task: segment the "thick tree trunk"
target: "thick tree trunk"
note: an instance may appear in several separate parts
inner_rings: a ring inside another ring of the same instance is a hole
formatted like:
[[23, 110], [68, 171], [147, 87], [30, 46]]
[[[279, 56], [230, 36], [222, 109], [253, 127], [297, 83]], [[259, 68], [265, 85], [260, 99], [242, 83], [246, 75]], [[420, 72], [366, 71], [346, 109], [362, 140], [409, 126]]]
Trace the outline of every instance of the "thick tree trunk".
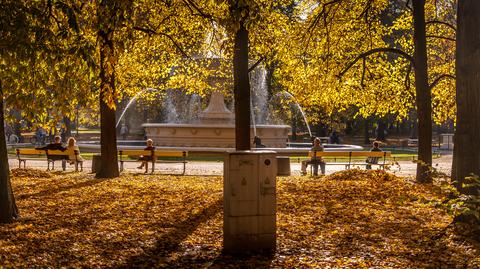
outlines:
[[[105, 18], [104, 24], [98, 33], [100, 44], [100, 107], [101, 129], [101, 166], [96, 175], [97, 178], [113, 178], [119, 176], [117, 153], [116, 128], [115, 129], [116, 119], [115, 108], [113, 99], [115, 95], [115, 61], [116, 57], [114, 48], [113, 37], [114, 31], [107, 26], [109, 22], [109, 18]], [[111, 13], [106, 10], [107, 8], [103, 2], [99, 8], [99, 18]]]
[[249, 41], [248, 32], [241, 21], [239, 30], [235, 33], [234, 58], [234, 91], [235, 113], [235, 132], [236, 150], [251, 150], [250, 139], [250, 88], [248, 72], [248, 45]]
[[113, 178], [119, 176], [119, 172], [117, 154], [116, 132], [115, 125], [115, 109], [110, 108], [104, 101], [102, 98], [100, 101], [101, 127], [101, 136], [100, 140], [101, 146], [101, 167], [95, 176], [98, 178]]
[[3, 95], [3, 91], [1, 81], [0, 82], [0, 223], [8, 223], [12, 221], [18, 217], [18, 210], [15, 201], [11, 185], [8, 158], [5, 136], [4, 123], [4, 114]]
[[417, 165], [417, 171], [416, 180], [419, 182], [431, 182], [431, 177], [430, 169], [432, 162], [432, 150], [431, 146], [432, 140], [432, 118], [431, 95], [428, 83], [427, 51], [426, 46], [425, 12], [425, 0], [412, 0], [413, 11], [414, 33], [414, 46], [415, 50], [414, 54], [416, 98], [418, 121], [418, 155], [419, 161]]
[[461, 192], [468, 193], [472, 193], [480, 191], [471, 189], [467, 190], [462, 188], [462, 184], [465, 178], [471, 174], [480, 175], [480, 65], [480, 1], [476, 0], [466, 0], [458, 2], [457, 21], [456, 66], [456, 90], [457, 112], [457, 123], [454, 141], [454, 157], [452, 169], [452, 177], [458, 182], [457, 187]]

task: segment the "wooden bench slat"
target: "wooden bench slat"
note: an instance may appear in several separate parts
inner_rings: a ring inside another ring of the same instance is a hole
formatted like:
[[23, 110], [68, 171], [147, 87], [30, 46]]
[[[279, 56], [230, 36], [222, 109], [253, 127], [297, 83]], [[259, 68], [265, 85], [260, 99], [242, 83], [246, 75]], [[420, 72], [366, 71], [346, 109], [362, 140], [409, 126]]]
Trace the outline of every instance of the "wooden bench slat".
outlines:
[[183, 151], [159, 151], [155, 150], [155, 156], [160, 157], [180, 157], [187, 156], [187, 152], [185, 152], [185, 156]]
[[146, 155], [150, 156], [151, 155], [151, 151], [147, 150], [119, 150], [119, 154], [126, 156], [135, 156]]
[[[388, 152], [381, 152], [359, 151], [350, 151], [352, 152], [346, 151], [317, 151], [316, 154], [317, 157], [389, 157], [391, 156], [391, 152], [387, 151]], [[311, 151], [308, 154], [309, 157], [313, 157], [315, 152]]]
[[[188, 152], [178, 151], [171, 151], [155, 150], [154, 152], [154, 156], [159, 157], [181, 157], [188, 156]], [[119, 154], [126, 156], [138, 156], [142, 155], [149, 156], [151, 155], [152, 151], [148, 150], [119, 150]]]
[[17, 149], [17, 154], [24, 155], [46, 155], [45, 150], [39, 150], [32, 148], [23, 148], [21, 149]]
[[59, 150], [48, 150], [48, 155], [57, 156], [66, 156], [70, 155], [70, 151], [68, 150], [63, 151]]
[[354, 157], [389, 157], [391, 156], [391, 152], [388, 151], [384, 152], [374, 151], [372, 152], [368, 151], [370, 152], [353, 151], [351, 156]]

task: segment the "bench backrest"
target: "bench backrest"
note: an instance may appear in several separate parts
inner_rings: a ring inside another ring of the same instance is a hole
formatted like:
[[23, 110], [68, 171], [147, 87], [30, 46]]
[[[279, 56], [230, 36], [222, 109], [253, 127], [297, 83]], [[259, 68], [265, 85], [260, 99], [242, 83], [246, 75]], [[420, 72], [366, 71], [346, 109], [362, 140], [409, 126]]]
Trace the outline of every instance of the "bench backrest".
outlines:
[[[64, 151], [58, 150], [46, 150], [47, 155], [64, 156], [69, 155], [71, 154], [71, 150], [68, 150], [68, 149]], [[78, 153], [78, 151], [74, 150], [73, 154], [74, 153], [76, 156]]]
[[317, 151], [314, 155], [314, 151], [309, 151], [308, 156], [311, 157], [315, 156], [320, 157], [391, 157], [391, 152], [389, 151], [385, 151], [381, 152], [377, 151], [372, 152], [370, 151]]
[[[71, 154], [71, 150], [68, 149], [64, 151], [58, 150], [43, 150], [32, 148], [18, 148], [16, 149], [17, 155], [45, 155], [66, 156]], [[74, 154], [77, 155], [78, 155], [78, 151], [76, 150], [74, 150]]]
[[32, 148], [18, 148], [16, 149], [17, 155], [46, 155], [45, 150], [39, 150]]
[[174, 151], [154, 150], [119, 150], [119, 155], [122, 156], [141, 156], [141, 155], [145, 156], [164, 157], [184, 157], [188, 156], [188, 152], [184, 151]]

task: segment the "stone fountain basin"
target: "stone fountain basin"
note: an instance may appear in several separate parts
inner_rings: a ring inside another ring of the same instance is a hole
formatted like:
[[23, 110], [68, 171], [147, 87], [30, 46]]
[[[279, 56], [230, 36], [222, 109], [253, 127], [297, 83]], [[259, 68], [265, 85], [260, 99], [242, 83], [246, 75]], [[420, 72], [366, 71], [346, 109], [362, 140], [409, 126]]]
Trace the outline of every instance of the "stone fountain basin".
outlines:
[[[153, 140], [156, 146], [167, 147], [195, 147], [218, 148], [235, 148], [235, 128], [233, 124], [183, 124], [161, 123], [146, 123], [142, 125], [145, 129], [147, 137]], [[256, 125], [256, 135], [260, 137], [263, 144], [270, 148], [285, 148], [291, 127], [287, 125]], [[250, 127], [250, 133], [253, 144], [254, 128]]]

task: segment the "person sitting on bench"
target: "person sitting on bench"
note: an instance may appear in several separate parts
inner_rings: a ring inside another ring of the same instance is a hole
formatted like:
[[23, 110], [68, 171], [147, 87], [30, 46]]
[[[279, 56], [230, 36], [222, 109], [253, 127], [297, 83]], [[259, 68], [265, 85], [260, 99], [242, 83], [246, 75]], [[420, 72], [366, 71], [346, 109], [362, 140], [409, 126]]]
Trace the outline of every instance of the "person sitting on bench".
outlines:
[[[69, 156], [69, 162], [70, 164], [74, 164], [76, 162], [82, 163], [84, 160], [82, 156], [80, 156], [80, 151], [78, 146], [74, 137], [69, 137], [71, 138], [68, 138], [67, 148]], [[75, 151], [77, 151], [78, 155], [75, 155]]]
[[[149, 162], [153, 161], [151, 155], [148, 156], [142, 155], [139, 157], [139, 161], [141, 161], [141, 165], [138, 167], [136, 168], [141, 169], [143, 169], [144, 165], [147, 173], [148, 170], [148, 162]], [[155, 150], [155, 147], [153, 145], [153, 140], [151, 139], [149, 139], [145, 142], [147, 143], [147, 147], [143, 149], [146, 150], [150, 151]]]
[[[372, 168], [371, 164], [378, 164], [379, 157], [368, 157], [366, 161], [367, 165], [366, 164], [366, 169], [368, 169], [368, 170]], [[372, 145], [373, 146], [370, 151], [371, 152], [379, 152], [383, 151], [379, 148], [379, 143], [378, 141], [374, 141]]]
[[[54, 142], [46, 145], [46, 146], [38, 148], [36, 148], [34, 149], [41, 150], [59, 150], [63, 152], [66, 151], [67, 148], [64, 147], [61, 142], [61, 137], [57, 135], [57, 136], [54, 137]], [[65, 169], [66, 165], [66, 161], [68, 158], [68, 156], [58, 155], [52, 155], [47, 157], [53, 161], [58, 160], [62, 160], [62, 168]]]
[[311, 147], [311, 151], [313, 151], [313, 155], [310, 160], [306, 160], [302, 161], [301, 171], [302, 175], [306, 175], [306, 171], [308, 164], [312, 165], [313, 169], [313, 174], [314, 176], [318, 176], [318, 167], [320, 164], [322, 176], [323, 175], [325, 174], [325, 163], [322, 157], [317, 157], [316, 154], [317, 152], [325, 150], [321, 144], [321, 141], [317, 136], [314, 140], [314, 144], [312, 148]]

